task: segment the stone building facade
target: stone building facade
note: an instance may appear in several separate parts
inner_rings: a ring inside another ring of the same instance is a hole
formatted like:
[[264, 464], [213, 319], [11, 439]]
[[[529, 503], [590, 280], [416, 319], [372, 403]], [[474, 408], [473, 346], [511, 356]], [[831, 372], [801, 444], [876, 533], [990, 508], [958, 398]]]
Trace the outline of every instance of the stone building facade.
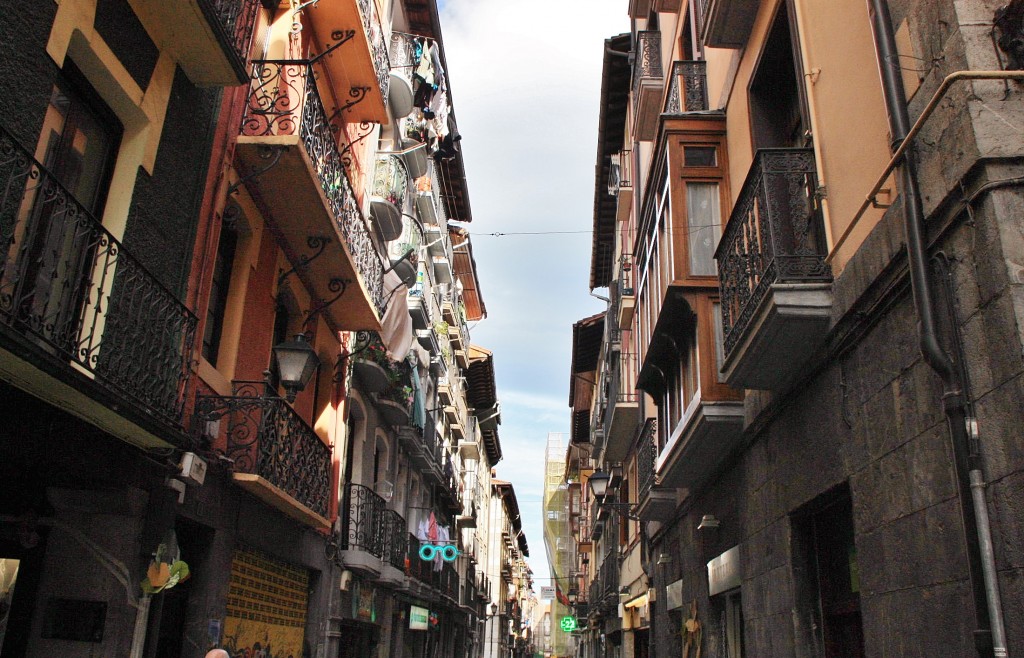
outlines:
[[[1021, 3], [736, 1], [630, 3], [633, 32], [607, 41], [599, 143], [591, 287], [612, 289], [602, 346], [576, 351], [597, 356], [592, 400], [576, 400], [574, 440], [619, 487], [616, 500], [639, 518], [647, 533], [642, 563], [649, 595], [650, 654], [658, 655], [751, 656], [1005, 655], [1024, 640], [1020, 609], [1020, 452], [1018, 392], [1022, 363], [1018, 269], [1021, 163], [1019, 63], [1008, 46], [1020, 28]], [[641, 412], [622, 434], [614, 415], [635, 401]], [[631, 369], [638, 398], [610, 394]], [[644, 654], [597, 647], [589, 656]], [[626, 629], [634, 625], [627, 604], [619, 615]]]

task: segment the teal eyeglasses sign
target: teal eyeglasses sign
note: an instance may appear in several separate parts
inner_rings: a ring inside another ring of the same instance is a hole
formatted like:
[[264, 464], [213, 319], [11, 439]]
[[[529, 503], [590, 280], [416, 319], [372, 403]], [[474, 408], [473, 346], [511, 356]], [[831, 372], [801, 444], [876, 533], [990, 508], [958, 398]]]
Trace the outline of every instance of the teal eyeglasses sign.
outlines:
[[425, 561], [433, 561], [439, 552], [442, 560], [448, 562], [452, 562], [456, 560], [460, 553], [459, 549], [453, 545], [441, 545], [423, 544], [419, 551], [419, 557]]

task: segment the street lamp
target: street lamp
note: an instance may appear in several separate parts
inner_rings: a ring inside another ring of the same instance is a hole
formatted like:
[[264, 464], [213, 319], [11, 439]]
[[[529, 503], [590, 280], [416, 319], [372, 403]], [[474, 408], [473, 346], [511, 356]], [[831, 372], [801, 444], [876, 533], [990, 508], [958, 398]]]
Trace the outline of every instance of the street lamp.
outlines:
[[273, 354], [277, 367], [281, 385], [285, 388], [287, 401], [293, 402], [297, 393], [303, 390], [320, 364], [320, 360], [304, 334], [298, 333], [293, 340], [280, 343], [272, 348]]
[[593, 472], [588, 480], [588, 485], [598, 506], [602, 508], [606, 508], [630, 520], [639, 521], [640, 519], [636, 512], [637, 505], [626, 502], [621, 503], [615, 502], [607, 502], [606, 498], [608, 494], [608, 486], [611, 478], [610, 474], [599, 470]]

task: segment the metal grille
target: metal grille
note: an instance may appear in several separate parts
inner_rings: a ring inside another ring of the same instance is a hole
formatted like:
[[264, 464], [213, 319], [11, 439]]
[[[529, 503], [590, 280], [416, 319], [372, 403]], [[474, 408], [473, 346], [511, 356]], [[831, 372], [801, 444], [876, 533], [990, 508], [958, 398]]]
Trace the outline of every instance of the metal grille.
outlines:
[[230, 411], [227, 441], [227, 456], [234, 461], [234, 471], [258, 475], [322, 517], [328, 516], [331, 473], [330, 449], [284, 399], [268, 394], [266, 382], [236, 381], [233, 385], [233, 395], [229, 397], [213, 396], [197, 396], [196, 418], [214, 417], [219, 409]]
[[239, 70], [244, 72], [244, 67], [257, 13], [260, 5], [260, 0], [199, 0], [199, 5], [210, 23], [219, 34], [220, 39], [226, 43], [233, 54], [237, 56], [240, 66]]
[[408, 534], [406, 528], [406, 521], [401, 515], [392, 510], [384, 510], [382, 524], [384, 540], [384, 554], [383, 559], [393, 567], [404, 571], [405, 561], [408, 548]]
[[636, 33], [637, 40], [634, 52], [633, 85], [634, 92], [639, 88], [641, 81], [648, 79], [661, 80], [663, 76], [661, 60], [661, 32], [656, 31], [641, 31]]
[[370, 0], [358, 0], [365, 35], [370, 48], [373, 63], [379, 87], [385, 104], [388, 98], [390, 79], [390, 68], [388, 52], [388, 43], [385, 38], [383, 29], [375, 8], [375, 3]]
[[716, 254], [721, 285], [721, 303], [725, 350], [727, 355], [738, 341], [772, 283], [827, 282], [832, 280], [831, 269], [824, 259], [827, 253], [813, 150], [808, 148], [774, 148], [759, 150], [738, 197]]
[[383, 263], [373, 244], [335, 140], [335, 128], [330, 124], [317, 88], [312, 69], [308, 62], [293, 60], [261, 60], [253, 62], [249, 94], [240, 133], [247, 136], [300, 135], [310, 159], [314, 163], [322, 191], [378, 313], [383, 316], [386, 304], [383, 286]]
[[672, 75], [669, 82], [669, 91], [666, 99], [665, 114], [672, 115], [677, 115], [689, 112], [698, 112], [708, 110], [708, 96], [706, 76], [706, 61], [676, 61], [673, 65]]
[[368, 487], [353, 482], [346, 485], [348, 502], [345, 512], [343, 530], [343, 549], [365, 551], [377, 557], [383, 557], [385, 553], [384, 522], [385, 500]]
[[656, 483], [656, 461], [658, 454], [656, 439], [656, 419], [650, 418], [645, 422], [638, 442], [637, 457], [637, 465], [639, 485], [638, 492], [639, 501], [646, 497]]
[[57, 358], [87, 371], [100, 384], [176, 430], [181, 430], [185, 388], [191, 376], [189, 360], [198, 319], [106, 230], [52, 174], [41, 165], [4, 128], [0, 126], [0, 246], [0, 321]]

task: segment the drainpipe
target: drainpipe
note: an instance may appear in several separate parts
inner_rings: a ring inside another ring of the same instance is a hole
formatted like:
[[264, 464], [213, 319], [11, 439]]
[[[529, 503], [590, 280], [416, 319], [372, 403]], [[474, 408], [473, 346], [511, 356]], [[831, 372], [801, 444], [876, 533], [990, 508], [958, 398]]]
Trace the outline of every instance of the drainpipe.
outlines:
[[[919, 320], [920, 348], [924, 360], [941, 377], [943, 388], [943, 410], [946, 417], [953, 454], [973, 602], [977, 627], [973, 632], [976, 654], [983, 658], [1007, 656], [987, 515], [984, 497], [980, 455], [973, 447], [969, 434], [965, 398], [957, 369], [939, 343], [936, 327], [935, 306], [931, 291], [924, 236], [924, 215], [916, 176], [913, 149], [904, 152], [899, 178], [900, 194], [903, 200], [909, 271], [914, 301]], [[910, 123], [894, 34], [886, 0], [867, 0], [873, 37], [892, 138], [891, 149], [894, 153], [901, 147], [909, 132]], [[996, 620], [995, 628], [989, 620]], [[982, 548], [983, 538], [987, 548]]]

